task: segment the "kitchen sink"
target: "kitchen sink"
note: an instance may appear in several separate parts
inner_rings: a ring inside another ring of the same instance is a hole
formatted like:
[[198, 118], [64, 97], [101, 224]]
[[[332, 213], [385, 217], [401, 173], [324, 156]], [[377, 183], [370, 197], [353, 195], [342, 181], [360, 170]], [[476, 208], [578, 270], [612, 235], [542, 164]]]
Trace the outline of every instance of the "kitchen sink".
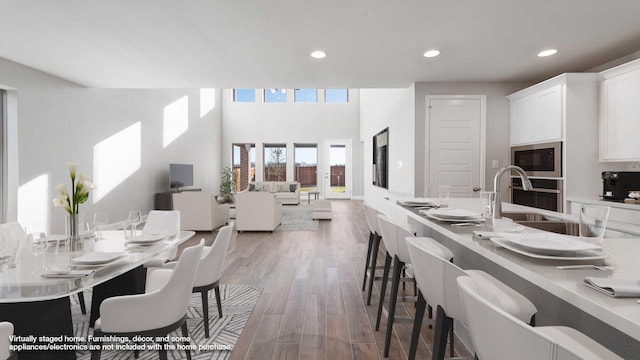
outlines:
[[546, 221], [559, 220], [557, 218], [553, 218], [548, 216], [536, 213], [516, 212], [503, 212], [502, 215], [503, 218], [508, 218], [512, 220], [517, 222], [524, 221], [528, 221], [539, 222]]

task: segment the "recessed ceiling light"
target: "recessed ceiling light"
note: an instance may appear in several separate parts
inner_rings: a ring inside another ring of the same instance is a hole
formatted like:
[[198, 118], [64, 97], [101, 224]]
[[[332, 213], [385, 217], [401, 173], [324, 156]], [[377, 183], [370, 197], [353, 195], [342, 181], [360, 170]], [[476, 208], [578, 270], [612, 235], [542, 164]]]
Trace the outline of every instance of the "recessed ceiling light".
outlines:
[[320, 50], [315, 50], [317, 51], [313, 51], [310, 55], [312, 55], [310, 56], [316, 59], [322, 59], [326, 57], [326, 53], [325, 52]]
[[551, 56], [557, 53], [559, 51], [555, 49], [546, 49], [548, 50], [544, 50], [540, 52], [539, 52], [537, 56], [540, 57], [546, 57]]
[[430, 58], [438, 56], [441, 53], [439, 52], [441, 51], [433, 49], [435, 50], [429, 50], [424, 53], [423, 56], [427, 58]]

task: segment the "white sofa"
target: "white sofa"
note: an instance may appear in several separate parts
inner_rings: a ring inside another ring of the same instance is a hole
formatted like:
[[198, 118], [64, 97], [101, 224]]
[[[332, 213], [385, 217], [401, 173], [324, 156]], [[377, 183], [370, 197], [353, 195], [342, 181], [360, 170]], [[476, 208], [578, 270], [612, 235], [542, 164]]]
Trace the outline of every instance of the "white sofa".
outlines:
[[276, 199], [275, 195], [269, 192], [249, 191], [244, 191], [236, 194], [236, 218], [235, 222], [237, 231], [273, 231], [282, 221], [282, 205]]
[[265, 181], [259, 182], [250, 182], [249, 184], [248, 191], [253, 192], [266, 192], [273, 193], [278, 201], [283, 204], [289, 204], [298, 205], [300, 202], [300, 183], [298, 182]]
[[210, 231], [229, 223], [229, 204], [218, 204], [214, 195], [207, 192], [193, 191], [186, 191], [173, 194], [173, 209], [180, 211], [180, 230], [205, 231]]

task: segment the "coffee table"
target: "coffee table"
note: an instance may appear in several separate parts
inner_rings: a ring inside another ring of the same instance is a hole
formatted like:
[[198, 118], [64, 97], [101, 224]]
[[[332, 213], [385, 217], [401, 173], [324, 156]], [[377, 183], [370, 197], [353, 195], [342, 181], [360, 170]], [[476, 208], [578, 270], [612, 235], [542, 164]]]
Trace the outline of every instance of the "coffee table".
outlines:
[[310, 199], [311, 195], [314, 195], [314, 200], [317, 200], [319, 196], [320, 192], [318, 191], [310, 191], [306, 194], [308, 194], [308, 204], [310, 204]]

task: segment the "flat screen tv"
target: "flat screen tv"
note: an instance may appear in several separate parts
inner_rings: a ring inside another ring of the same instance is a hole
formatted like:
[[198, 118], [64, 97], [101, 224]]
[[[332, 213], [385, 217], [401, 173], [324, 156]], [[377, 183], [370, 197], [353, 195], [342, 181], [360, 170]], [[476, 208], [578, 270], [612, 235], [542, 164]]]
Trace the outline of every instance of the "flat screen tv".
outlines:
[[169, 179], [170, 177], [170, 187], [175, 189], [191, 186], [193, 186], [193, 164], [170, 164]]
[[389, 129], [387, 127], [373, 137], [373, 185], [388, 189], [388, 163], [389, 159], [388, 138]]

